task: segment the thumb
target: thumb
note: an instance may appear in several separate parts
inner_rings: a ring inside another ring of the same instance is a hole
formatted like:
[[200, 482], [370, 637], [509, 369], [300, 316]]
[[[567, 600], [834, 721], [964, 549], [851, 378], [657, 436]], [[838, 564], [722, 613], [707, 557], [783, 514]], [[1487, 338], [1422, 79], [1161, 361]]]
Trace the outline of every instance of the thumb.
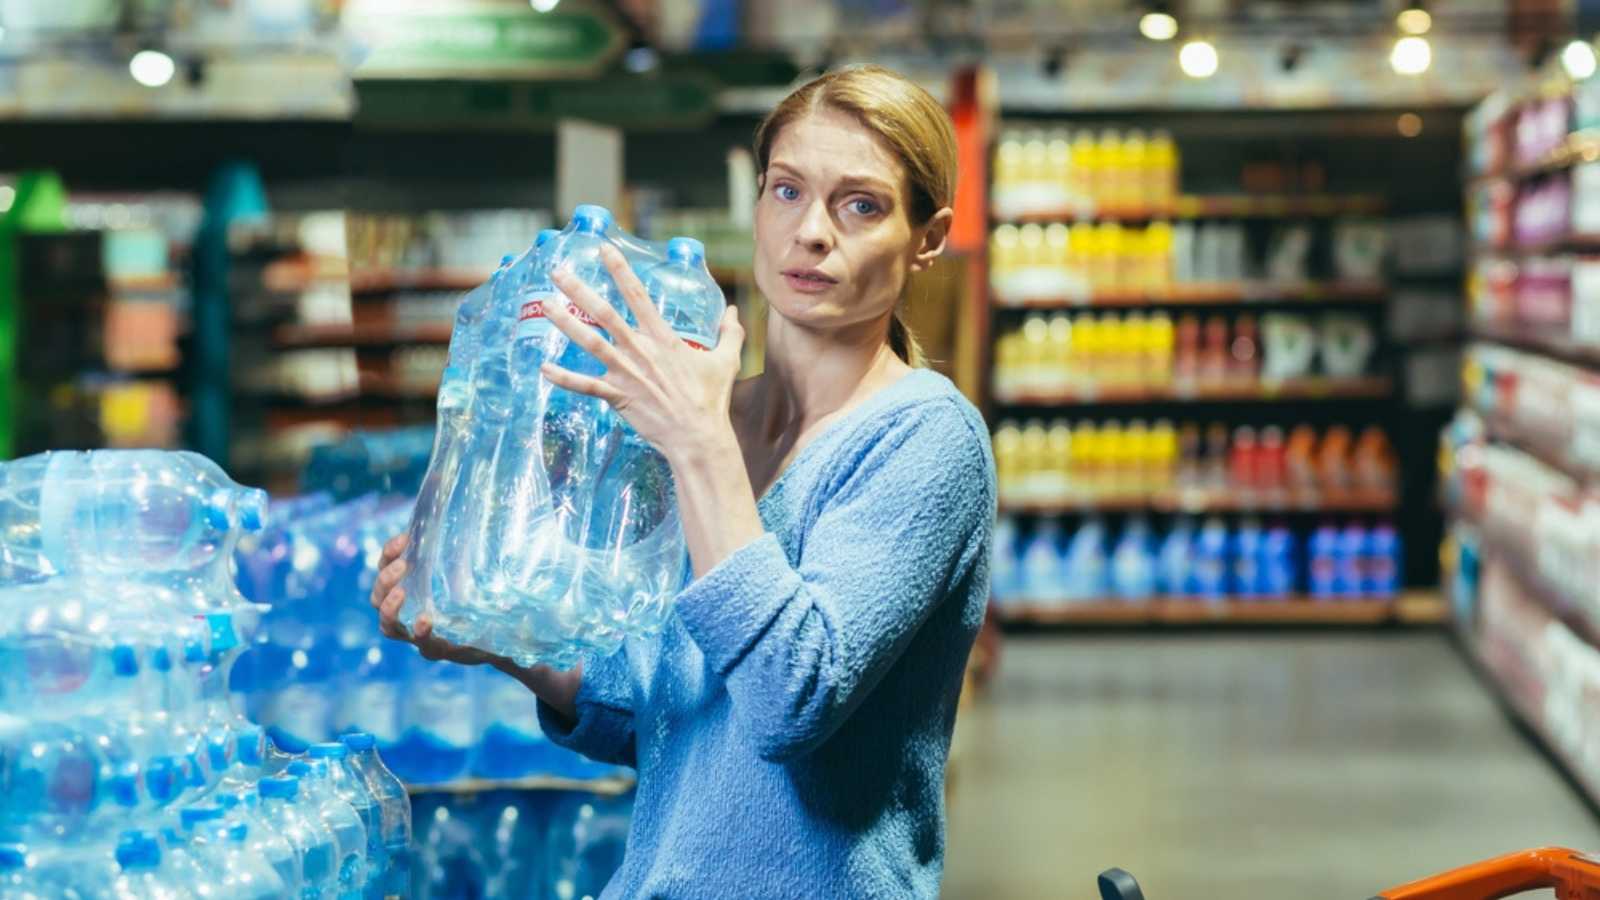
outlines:
[[745, 333], [738, 319], [738, 311], [735, 305], [730, 304], [725, 310], [719, 328], [718, 344], [716, 349], [720, 352], [730, 352], [737, 355], [741, 349]]

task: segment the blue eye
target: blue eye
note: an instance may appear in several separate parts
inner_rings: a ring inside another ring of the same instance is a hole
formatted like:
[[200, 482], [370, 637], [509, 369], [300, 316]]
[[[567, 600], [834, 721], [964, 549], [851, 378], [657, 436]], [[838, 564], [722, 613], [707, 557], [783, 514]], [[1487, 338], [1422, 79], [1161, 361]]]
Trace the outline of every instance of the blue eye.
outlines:
[[864, 199], [855, 199], [850, 205], [853, 212], [864, 216], [871, 215], [877, 212], [878, 208], [877, 204], [870, 200]]
[[799, 192], [795, 187], [785, 184], [781, 184], [775, 187], [775, 192], [780, 199], [787, 200], [793, 200], [798, 198]]

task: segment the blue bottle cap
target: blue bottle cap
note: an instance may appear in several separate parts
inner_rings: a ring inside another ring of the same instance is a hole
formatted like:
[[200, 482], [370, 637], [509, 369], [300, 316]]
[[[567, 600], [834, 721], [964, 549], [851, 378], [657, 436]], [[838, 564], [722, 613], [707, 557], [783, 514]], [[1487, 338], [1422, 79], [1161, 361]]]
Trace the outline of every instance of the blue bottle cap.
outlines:
[[536, 237], [534, 245], [536, 249], [541, 247], [551, 239], [561, 232], [557, 229], [550, 228], [541, 230]]
[[238, 762], [243, 765], [253, 767], [262, 765], [262, 746], [264, 742], [264, 732], [259, 726], [251, 725], [239, 729], [236, 742]]
[[348, 756], [349, 750], [344, 743], [331, 742], [313, 744], [309, 749], [309, 756], [313, 759], [343, 759]]
[[506, 254], [501, 257], [500, 266], [503, 268], [511, 264], [515, 258], [515, 254]]
[[603, 234], [609, 229], [613, 222], [613, 217], [609, 210], [597, 205], [589, 204], [581, 204], [576, 207], [573, 214], [572, 223], [578, 231], [593, 234]]
[[266, 524], [269, 499], [267, 493], [260, 488], [246, 488], [240, 490], [236, 499], [236, 507], [239, 527], [246, 532], [260, 531]]
[[236, 843], [242, 843], [248, 838], [248, 827], [246, 823], [241, 822], [234, 824], [227, 829], [226, 835], [229, 840]]
[[137, 806], [139, 802], [139, 788], [137, 776], [124, 774], [113, 776], [108, 782], [108, 787], [114, 802], [119, 806], [130, 808]]
[[299, 778], [291, 776], [273, 776], [260, 780], [258, 789], [262, 798], [285, 799], [293, 799], [297, 797], [299, 789]]
[[144, 772], [146, 788], [152, 799], [161, 804], [169, 802], [176, 794], [177, 781], [179, 770], [176, 760], [169, 756], [159, 756], [150, 760]]
[[171, 653], [164, 647], [157, 647], [151, 656], [151, 664], [154, 669], [161, 672], [171, 671], [172, 665]]
[[232, 612], [226, 611], [206, 614], [206, 620], [210, 634], [211, 653], [220, 654], [233, 649], [238, 646], [239, 640]]
[[0, 844], [0, 871], [8, 871], [23, 868], [26, 864], [27, 854], [24, 846], [20, 844]]
[[120, 644], [113, 647], [111, 656], [114, 674], [123, 677], [130, 677], [135, 676], [139, 673], [138, 655], [136, 649], [129, 645]]
[[205, 644], [197, 638], [192, 638], [184, 642], [183, 656], [185, 663], [191, 664], [202, 663], [207, 659]]
[[133, 869], [152, 869], [159, 866], [161, 857], [160, 846], [152, 836], [143, 832], [131, 831], [123, 833], [115, 852], [116, 861], [124, 870]]
[[218, 804], [223, 810], [228, 811], [238, 807], [241, 802], [240, 797], [235, 794], [227, 792], [219, 792], [216, 796], [216, 800]]
[[212, 531], [225, 532], [231, 528], [230, 512], [234, 499], [234, 491], [225, 487], [214, 491], [202, 503], [201, 514], [205, 525]]
[[223, 812], [220, 806], [207, 804], [186, 807], [179, 812], [180, 824], [184, 830], [192, 830], [204, 822], [216, 820], [222, 818]]
[[227, 732], [220, 732], [209, 737], [206, 742], [207, 757], [212, 771], [217, 772], [225, 770], [229, 764], [229, 758], [232, 754], [231, 737]]
[[359, 753], [372, 749], [376, 743], [373, 735], [363, 732], [353, 732], [342, 736], [343, 743], [352, 751]]
[[186, 754], [183, 760], [183, 771], [189, 786], [199, 788], [205, 786], [205, 774], [198, 752]]
[[671, 238], [667, 244], [667, 255], [670, 260], [696, 266], [703, 262], [705, 253], [704, 246], [701, 241], [688, 237], [679, 236]]

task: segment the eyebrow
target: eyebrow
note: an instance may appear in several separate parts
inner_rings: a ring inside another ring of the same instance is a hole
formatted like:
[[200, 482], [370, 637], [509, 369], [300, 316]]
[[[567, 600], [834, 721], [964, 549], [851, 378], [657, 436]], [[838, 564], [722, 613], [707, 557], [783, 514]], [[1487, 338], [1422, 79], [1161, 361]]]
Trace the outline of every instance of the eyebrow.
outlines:
[[[863, 187], [887, 194], [891, 197], [895, 196], [895, 190], [891, 184], [883, 179], [870, 176], [856, 175], [847, 175], [840, 179], [840, 184], [849, 187]], [[805, 175], [795, 167], [784, 162], [775, 160], [768, 163], [768, 169], [780, 169], [796, 177], [804, 179]]]

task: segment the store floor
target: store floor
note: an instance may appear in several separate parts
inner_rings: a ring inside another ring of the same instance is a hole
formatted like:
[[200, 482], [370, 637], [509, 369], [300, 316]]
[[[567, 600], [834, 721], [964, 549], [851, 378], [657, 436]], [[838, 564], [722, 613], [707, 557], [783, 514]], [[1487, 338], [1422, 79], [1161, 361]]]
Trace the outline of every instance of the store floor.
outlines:
[[1600, 850], [1600, 824], [1553, 768], [1505, 717], [1444, 636], [1435, 632], [1348, 635], [1178, 635], [1009, 638], [996, 682], [965, 717], [950, 811], [945, 889], [946, 898], [1094, 898], [1096, 872], [1117, 865], [1137, 875], [1149, 900], [1366, 898], [1394, 884], [1514, 849], [1553, 844]]

